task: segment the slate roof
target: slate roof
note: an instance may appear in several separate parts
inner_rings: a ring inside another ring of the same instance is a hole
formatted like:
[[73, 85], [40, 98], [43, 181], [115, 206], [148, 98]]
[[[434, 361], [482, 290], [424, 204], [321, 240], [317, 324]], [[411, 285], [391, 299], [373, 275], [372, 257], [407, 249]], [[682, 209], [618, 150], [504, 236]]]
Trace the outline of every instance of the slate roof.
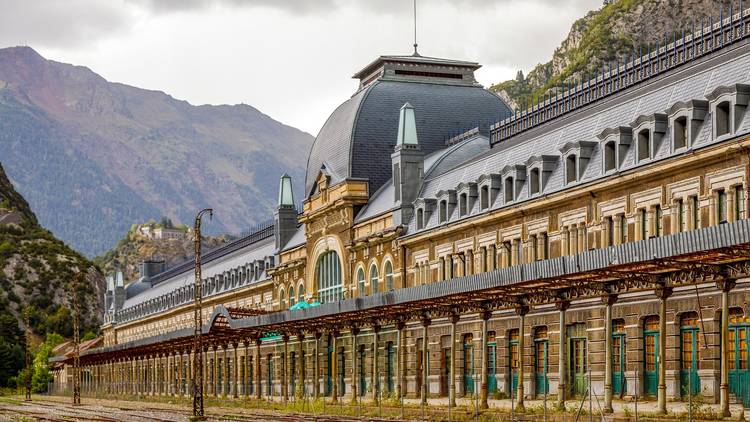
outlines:
[[[708, 95], [718, 87], [750, 83], [750, 44], [746, 44], [669, 73], [652, 82], [608, 99], [500, 143], [482, 155], [440, 175], [428, 175], [419, 194], [419, 198], [435, 198], [440, 190], [455, 189], [462, 182], [475, 182], [481, 175], [500, 174], [506, 165], [523, 165], [532, 156], [549, 155], [561, 157], [560, 148], [567, 143], [585, 141], [594, 142], [595, 146], [584, 173], [578, 182], [566, 185], [564, 181], [564, 163], [559, 159], [541, 195], [563, 190], [569, 187], [610, 176], [603, 168], [603, 143], [598, 137], [605, 129], [631, 125], [639, 116], [651, 116], [657, 113], [664, 113], [676, 103], [694, 100], [706, 100]], [[633, 134], [633, 140], [616, 172], [626, 171], [686, 152], [673, 152], [671, 131], [668, 127], [652, 159], [637, 164], [635, 156], [636, 152], [637, 134]], [[694, 141], [686, 151], [696, 150], [719, 142], [726, 141], [727, 137], [713, 138], [712, 129], [713, 117], [709, 111], [699, 129]], [[529, 199], [528, 178], [520, 194], [511, 204], [505, 204], [503, 193], [498, 194], [490, 210], [517, 204]], [[750, 133], [750, 113], [745, 112], [736, 134]], [[439, 212], [432, 212], [423, 229], [429, 229], [438, 226]], [[480, 214], [479, 201], [474, 201], [473, 207], [464, 218]], [[458, 207], [454, 207], [452, 215], [448, 216], [447, 222], [458, 221]], [[409, 222], [408, 233], [417, 233], [415, 217]]]
[[[435, 152], [425, 157], [424, 162], [424, 171], [426, 176], [441, 174], [466, 161], [490, 149], [489, 144], [489, 139], [481, 134], [477, 134], [451, 146]], [[394, 208], [394, 188], [391, 177], [378, 191], [371, 195], [370, 201], [360, 211], [355, 218], [355, 223], [361, 222], [391, 210]]]
[[480, 87], [450, 85], [435, 83], [379, 80], [367, 86], [337, 108], [331, 115], [319, 133], [312, 147], [308, 160], [305, 187], [307, 196], [311, 193], [316, 178], [323, 165], [331, 175], [333, 184], [348, 178], [360, 178], [369, 179], [369, 191], [374, 194], [391, 176], [391, 154], [395, 146], [400, 107], [407, 102], [413, 105], [416, 111], [419, 142], [426, 155], [445, 147], [446, 138], [470, 128], [479, 125], [486, 133], [490, 124], [509, 112], [508, 108], [498, 96]]

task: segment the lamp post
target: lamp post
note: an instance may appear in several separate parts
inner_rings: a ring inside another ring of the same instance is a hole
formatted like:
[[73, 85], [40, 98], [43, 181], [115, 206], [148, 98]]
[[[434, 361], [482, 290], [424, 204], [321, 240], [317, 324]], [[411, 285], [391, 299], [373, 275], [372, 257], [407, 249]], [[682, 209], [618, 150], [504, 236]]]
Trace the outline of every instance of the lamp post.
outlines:
[[212, 219], [213, 210], [209, 208], [200, 211], [195, 218], [194, 230], [195, 262], [194, 299], [194, 330], [193, 353], [193, 371], [194, 375], [192, 379], [193, 405], [193, 415], [192, 420], [205, 420], [203, 394], [203, 371], [202, 352], [203, 348], [202, 341], [202, 295], [201, 272], [201, 229], [202, 217], [206, 214]]
[[73, 322], [73, 340], [74, 344], [73, 355], [73, 372], [72, 376], [73, 380], [73, 394], [72, 401], [73, 406], [78, 406], [81, 404], [80, 389], [80, 356], [79, 313], [79, 308], [77, 292], [79, 284], [79, 279], [84, 277], [82, 269], [74, 278], [71, 290], [72, 294]]

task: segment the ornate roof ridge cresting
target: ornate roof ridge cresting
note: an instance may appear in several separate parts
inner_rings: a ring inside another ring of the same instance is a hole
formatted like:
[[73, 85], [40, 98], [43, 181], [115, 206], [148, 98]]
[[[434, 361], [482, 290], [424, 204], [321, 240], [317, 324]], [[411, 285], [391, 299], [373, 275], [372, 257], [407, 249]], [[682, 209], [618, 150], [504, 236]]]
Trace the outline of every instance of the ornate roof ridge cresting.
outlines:
[[730, 10], [730, 16], [722, 19], [717, 23], [711, 18], [708, 26], [703, 22], [699, 30], [692, 29], [689, 34], [684, 31], [679, 39], [673, 34], [672, 42], [668, 42], [668, 38], [653, 51], [649, 45], [647, 53], [641, 48], [638, 55], [625, 63], [618, 63], [614, 68], [610, 67], [592, 79], [578, 83], [574, 86], [563, 85], [561, 93], [548, 97], [529, 108], [516, 112], [511, 116], [503, 119], [491, 126], [491, 134], [490, 141], [492, 145], [505, 141], [519, 134], [577, 110], [682, 66], [750, 37], [750, 9], [741, 9], [737, 14]]

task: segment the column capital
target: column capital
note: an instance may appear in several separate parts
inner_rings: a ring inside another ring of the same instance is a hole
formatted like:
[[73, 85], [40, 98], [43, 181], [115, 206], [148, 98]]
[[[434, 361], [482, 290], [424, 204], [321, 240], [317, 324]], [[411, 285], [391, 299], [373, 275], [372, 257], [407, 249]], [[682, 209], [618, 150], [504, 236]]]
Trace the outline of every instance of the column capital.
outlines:
[[313, 334], [315, 339], [318, 340], [321, 338], [322, 334], [320, 331], [315, 331]]
[[376, 333], [378, 333], [380, 331], [381, 327], [379, 324], [376, 323], [372, 325], [372, 330]]
[[282, 339], [286, 344], [289, 340], [289, 335], [285, 333], [283, 334], [282, 335]]
[[359, 334], [360, 330], [359, 326], [353, 325], [350, 328], [351, 334], [355, 336]]
[[451, 313], [450, 320], [451, 324], [455, 324], [459, 321], [460, 317], [460, 315], [456, 313], [452, 314]]
[[655, 293], [658, 298], [662, 300], [666, 300], [668, 298], [672, 295], [673, 291], [672, 287], [662, 286], [655, 289]]
[[515, 311], [518, 316], [524, 316], [528, 313], [530, 308], [529, 307], [528, 305], [518, 305], [515, 307]]
[[733, 289], [736, 285], [736, 281], [734, 279], [726, 278], [722, 278], [724, 279], [717, 280], [716, 283], [717, 288], [723, 292], [728, 292]]
[[485, 321], [489, 320], [492, 316], [492, 311], [490, 310], [485, 310], [481, 312], [480, 313], [479, 315], [481, 319]]
[[618, 298], [618, 294], [607, 294], [601, 297], [602, 301], [605, 305], [610, 305], [610, 306], [617, 302]]
[[260, 347], [262, 343], [262, 340], [260, 336], [254, 338], [256, 346]]
[[236, 341], [232, 343], [232, 347], [235, 349], [239, 348], [238, 347], [238, 344], [240, 344]]
[[405, 321], [401, 319], [400, 319], [395, 322], [395, 327], [400, 331], [404, 329], [406, 324], [405, 325]]
[[303, 342], [305, 338], [305, 334], [301, 332], [300, 331], [297, 335], [297, 338], [299, 342]]
[[564, 300], [560, 300], [556, 302], [555, 303], [555, 308], [559, 311], [566, 311], [570, 306], [570, 301]]
[[427, 327], [431, 324], [431, 320], [428, 316], [424, 315], [420, 320], [422, 326], [426, 328]]

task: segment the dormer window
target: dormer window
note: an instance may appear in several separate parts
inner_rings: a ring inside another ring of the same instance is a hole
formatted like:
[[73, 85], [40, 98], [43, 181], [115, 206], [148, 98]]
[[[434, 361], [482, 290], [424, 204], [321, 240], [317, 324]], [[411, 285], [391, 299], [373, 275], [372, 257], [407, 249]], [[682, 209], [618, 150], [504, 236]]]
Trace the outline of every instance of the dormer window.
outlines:
[[703, 122], [708, 110], [708, 102], [703, 100], [691, 100], [687, 102], [677, 102], [673, 106], [666, 110], [670, 122], [672, 138], [672, 152], [679, 151], [690, 147], [694, 141], [700, 126]]
[[639, 132], [637, 136], [638, 142], [637, 144], [638, 160], [646, 160], [651, 158], [651, 134], [649, 129], [644, 129]]
[[481, 187], [480, 192], [480, 206], [481, 210], [485, 210], [489, 208], [490, 198], [489, 186], [487, 185]]
[[414, 202], [414, 206], [416, 214], [416, 222], [417, 230], [421, 230], [425, 228], [429, 222], [432, 211], [434, 208], [436, 201], [435, 199], [429, 199], [419, 198]]
[[687, 117], [682, 116], [674, 119], [673, 130], [673, 146], [674, 150], [677, 150], [686, 147], [688, 134], [687, 127]]
[[660, 143], [663, 136], [666, 132], [667, 126], [667, 115], [662, 113], [655, 113], [650, 115], [641, 115], [635, 121], [631, 123], [636, 140], [636, 156], [638, 161], [653, 159], [659, 149]]
[[605, 129], [597, 136], [603, 143], [603, 171], [606, 173], [616, 171], [622, 164], [632, 140], [632, 129], [626, 126]]
[[497, 174], [483, 174], [478, 178], [476, 183], [479, 188], [480, 206], [481, 210], [486, 210], [490, 208], [494, 202], [501, 186], [501, 177]]
[[527, 177], [527, 169], [525, 165], [508, 165], [503, 168], [502, 174], [504, 182], [503, 186], [504, 191], [505, 204], [518, 200], [519, 195], [521, 194], [523, 185]]
[[457, 199], [456, 195], [456, 191], [452, 189], [442, 190], [438, 191], [436, 195], [438, 199], [438, 220], [440, 224], [447, 222], [450, 218], [456, 206]]
[[458, 193], [458, 198], [459, 216], [463, 217], [467, 215], [472, 211], [477, 195], [477, 184], [474, 182], [462, 182], [457, 186], [456, 190]]
[[576, 154], [569, 154], [566, 159], [565, 169], [566, 175], [566, 184], [575, 182], [579, 179], [577, 177], [578, 171], [577, 166], [578, 162]]
[[512, 202], [515, 200], [514, 189], [514, 179], [511, 175], [510, 177], [506, 177], [504, 184], [504, 194], [505, 202], [508, 203]]
[[594, 149], [596, 143], [588, 141], [579, 141], [575, 142], [567, 142], [560, 150], [564, 158], [565, 167], [564, 171], [565, 183], [568, 184], [577, 182], [582, 179], [587, 166]]
[[540, 177], [540, 173], [538, 168], [530, 169], [530, 174], [529, 189], [530, 195], [536, 195], [540, 193], [540, 183], [541, 185]]
[[603, 151], [604, 151], [604, 166], [605, 172], [613, 171], [617, 169], [616, 150], [616, 145], [615, 141], [609, 141], [605, 143]]
[[744, 116], [750, 97], [750, 85], [738, 84], [728, 86], [722, 86], [718, 87], [707, 96], [713, 117], [713, 137], [716, 138], [723, 136], [734, 134]]
[[715, 123], [716, 137], [727, 135], [731, 133], [731, 124], [730, 120], [731, 114], [729, 101], [725, 101], [720, 103], [716, 106], [715, 119]]

